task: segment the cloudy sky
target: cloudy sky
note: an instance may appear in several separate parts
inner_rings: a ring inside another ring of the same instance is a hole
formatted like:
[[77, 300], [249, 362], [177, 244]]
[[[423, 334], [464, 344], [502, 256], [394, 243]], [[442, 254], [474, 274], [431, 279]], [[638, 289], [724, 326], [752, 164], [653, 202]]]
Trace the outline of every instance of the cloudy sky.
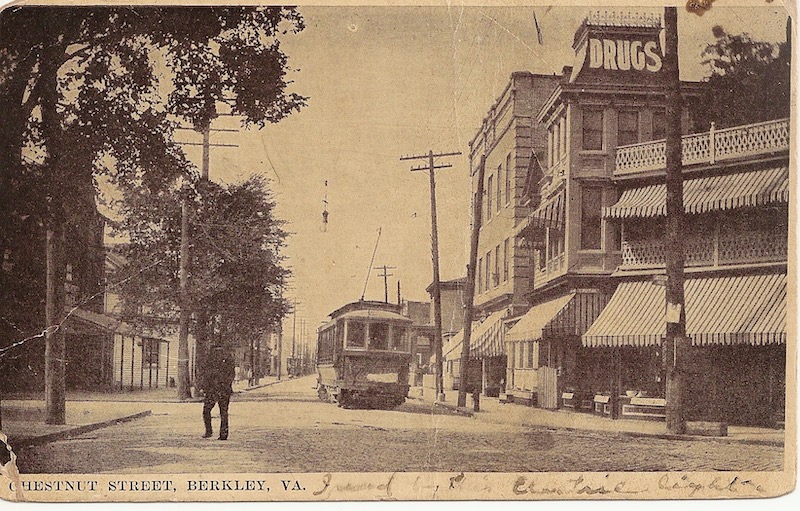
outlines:
[[[238, 149], [218, 148], [212, 152], [211, 176], [215, 181], [234, 182], [253, 172], [268, 175], [279, 202], [278, 211], [293, 233], [285, 252], [294, 273], [291, 294], [299, 300], [298, 317], [306, 320], [311, 333], [330, 311], [361, 296], [379, 227], [382, 232], [374, 264], [396, 266], [390, 281], [390, 299], [396, 298], [396, 281], [401, 280], [403, 299], [426, 300], [425, 288], [431, 281], [429, 187], [426, 173], [409, 171], [412, 163], [398, 160], [402, 155], [458, 151], [465, 155], [446, 159], [454, 167], [437, 171], [437, 197], [439, 208], [441, 277], [448, 280], [465, 274], [468, 248], [469, 203], [468, 144], [489, 108], [507, 84], [511, 72], [518, 70], [552, 74], [572, 63], [571, 39], [588, 10], [584, 8], [535, 8], [543, 36], [543, 45], [538, 43], [533, 22], [534, 7], [464, 7], [454, 3], [449, 7], [299, 7], [307, 23], [304, 32], [284, 38], [284, 47], [293, 68], [293, 90], [310, 98], [307, 109], [263, 130], [213, 134], [213, 142], [240, 144]], [[706, 74], [699, 59], [702, 48], [713, 39], [710, 27], [721, 24], [729, 33], [748, 32], [757, 39], [773, 42], [785, 41], [786, 14], [777, 7], [729, 8], [718, 4], [701, 18], [679, 9], [681, 74], [684, 79], [699, 80]], [[373, 269], [364, 298], [383, 300], [383, 281]], [[327, 231], [323, 231], [322, 212], [326, 192], [330, 216]], [[222, 117], [214, 127], [237, 127], [236, 119]], [[189, 155], [199, 161], [199, 153]]]

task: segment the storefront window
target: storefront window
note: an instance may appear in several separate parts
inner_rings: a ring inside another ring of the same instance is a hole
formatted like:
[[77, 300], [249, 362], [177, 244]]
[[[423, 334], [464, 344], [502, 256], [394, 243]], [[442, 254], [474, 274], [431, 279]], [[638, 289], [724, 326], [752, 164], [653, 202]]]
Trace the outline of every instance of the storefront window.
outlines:
[[601, 218], [602, 196], [602, 188], [598, 187], [587, 187], [582, 187], [581, 212], [581, 249], [601, 249]]
[[347, 326], [347, 348], [365, 348], [365, 340], [366, 326], [363, 322], [355, 321], [348, 321]]
[[583, 112], [583, 128], [582, 132], [583, 138], [583, 149], [588, 150], [603, 150], [603, 111], [599, 109], [588, 109]]
[[635, 144], [639, 142], [638, 135], [638, 112], [632, 111], [621, 111], [618, 116], [618, 140], [617, 142], [619, 146]]

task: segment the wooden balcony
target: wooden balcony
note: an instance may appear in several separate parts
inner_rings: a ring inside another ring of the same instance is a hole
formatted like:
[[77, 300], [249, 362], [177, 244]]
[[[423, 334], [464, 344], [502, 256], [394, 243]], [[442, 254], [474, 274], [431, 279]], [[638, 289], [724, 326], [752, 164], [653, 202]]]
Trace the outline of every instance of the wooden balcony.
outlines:
[[[790, 142], [789, 129], [789, 118], [717, 130], [713, 127], [709, 132], [682, 136], [682, 162], [684, 166], [707, 164], [746, 157], [770, 154], [779, 151], [788, 150]], [[620, 177], [645, 172], [664, 170], [666, 166], [666, 140], [655, 141], [618, 147], [616, 153], [615, 176]]]
[[[685, 267], [719, 267], [729, 265], [780, 262], [787, 260], [787, 232], [778, 230], [772, 231], [746, 231], [722, 235], [718, 237], [698, 236], [688, 236], [684, 240]], [[650, 239], [633, 242], [622, 241], [622, 263], [619, 270], [631, 270], [663, 268], [665, 264], [664, 243], [663, 239]]]

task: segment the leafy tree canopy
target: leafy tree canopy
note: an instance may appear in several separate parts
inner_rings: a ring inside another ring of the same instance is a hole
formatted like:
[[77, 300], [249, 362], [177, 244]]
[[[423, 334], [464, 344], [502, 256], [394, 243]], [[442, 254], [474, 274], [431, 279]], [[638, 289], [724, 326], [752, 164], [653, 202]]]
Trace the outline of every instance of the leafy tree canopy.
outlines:
[[[287, 235], [274, 213], [275, 203], [264, 178], [254, 175], [242, 183], [226, 186], [204, 182], [199, 183], [190, 223], [191, 255], [190, 308], [209, 321], [216, 316], [223, 321], [226, 331], [243, 340], [264, 332], [277, 323], [288, 310], [282, 292], [288, 273], [282, 266], [283, 256], [279, 253]], [[129, 234], [131, 240], [120, 251], [127, 261], [119, 280], [127, 320], [141, 323], [152, 328], [172, 328], [177, 318], [181, 224], [180, 197], [176, 194], [152, 193], [145, 189], [124, 203], [125, 215], [119, 227]]]
[[709, 69], [710, 98], [706, 105], [708, 122], [714, 121], [721, 128], [787, 117], [790, 111], [790, 47], [788, 42], [777, 45], [755, 40], [747, 33], [735, 35], [727, 33], [722, 27], [716, 26], [713, 30], [716, 42], [707, 46], [702, 53], [703, 62]]
[[[196, 172], [172, 136], [179, 121], [201, 128], [216, 118], [218, 105], [242, 119], [244, 126], [260, 126], [278, 121], [305, 106], [306, 98], [288, 91], [288, 59], [281, 49], [280, 37], [304, 29], [303, 20], [293, 7], [47, 7], [11, 6], [0, 12], [0, 132], [0, 257], [19, 263], [32, 250], [44, 259], [30, 234], [44, 238], [44, 232], [85, 225], [87, 217], [96, 214], [97, 177], [104, 176], [122, 192], [123, 201], [132, 201], [125, 210], [141, 221], [167, 225], [172, 205], [157, 201], [149, 205], [139, 200], [145, 196], [174, 200], [179, 186], [198, 186]], [[9, 289], [39, 293], [45, 286], [15, 281], [20, 272], [5, 273]], [[63, 291], [63, 270], [52, 287]], [[41, 328], [37, 314], [25, 327]], [[8, 311], [0, 304], [0, 314]]]

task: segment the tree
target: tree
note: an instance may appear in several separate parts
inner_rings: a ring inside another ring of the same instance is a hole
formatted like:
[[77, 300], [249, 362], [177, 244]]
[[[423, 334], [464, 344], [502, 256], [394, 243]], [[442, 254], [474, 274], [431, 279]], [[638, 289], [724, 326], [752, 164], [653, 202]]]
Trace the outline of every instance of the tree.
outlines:
[[720, 128], [788, 117], [790, 112], [790, 54], [788, 41], [777, 45], [755, 40], [747, 33], [735, 35], [727, 33], [722, 27], [716, 26], [712, 29], [717, 42], [707, 46], [702, 53], [703, 64], [709, 67], [710, 74], [708, 78], [710, 97], [706, 105], [708, 109], [706, 115], [708, 122], [714, 122]]
[[[191, 253], [190, 309], [195, 313], [195, 332], [219, 330], [224, 333], [219, 340], [232, 346], [241, 346], [275, 326], [288, 311], [287, 303], [281, 296], [289, 271], [282, 267], [283, 257], [280, 252], [287, 235], [274, 213], [275, 202], [263, 177], [254, 175], [242, 183], [226, 186], [200, 180], [193, 198], [190, 239], [194, 240]], [[161, 330], [171, 329], [176, 322], [179, 306], [178, 277], [181, 225], [181, 202], [176, 194], [152, 194], [144, 192], [124, 199], [125, 219], [118, 227], [129, 235], [131, 241], [121, 250], [128, 263], [119, 279], [125, 320]]]
[[[180, 176], [190, 176], [191, 167], [172, 137], [178, 118], [204, 127], [217, 115], [217, 105], [224, 103], [249, 126], [277, 121], [304, 106], [306, 98], [287, 91], [287, 58], [280, 48], [279, 35], [303, 30], [302, 19], [295, 9], [278, 7], [182, 8], [75, 8], [15, 6], [5, 9], [0, 17], [0, 106], [5, 116], [0, 131], [0, 223], [11, 226], [24, 218], [42, 226], [46, 240], [46, 327], [60, 324], [64, 316], [64, 231], [69, 222], [81, 223], [95, 190], [95, 177], [106, 174], [122, 190], [146, 189], [153, 193], [170, 188]], [[45, 352], [47, 422], [64, 423], [64, 342], [62, 329], [48, 328]], [[13, 237], [4, 229], [0, 238], [0, 255], [15, 247]], [[156, 70], [160, 62], [168, 68], [167, 74]]]

